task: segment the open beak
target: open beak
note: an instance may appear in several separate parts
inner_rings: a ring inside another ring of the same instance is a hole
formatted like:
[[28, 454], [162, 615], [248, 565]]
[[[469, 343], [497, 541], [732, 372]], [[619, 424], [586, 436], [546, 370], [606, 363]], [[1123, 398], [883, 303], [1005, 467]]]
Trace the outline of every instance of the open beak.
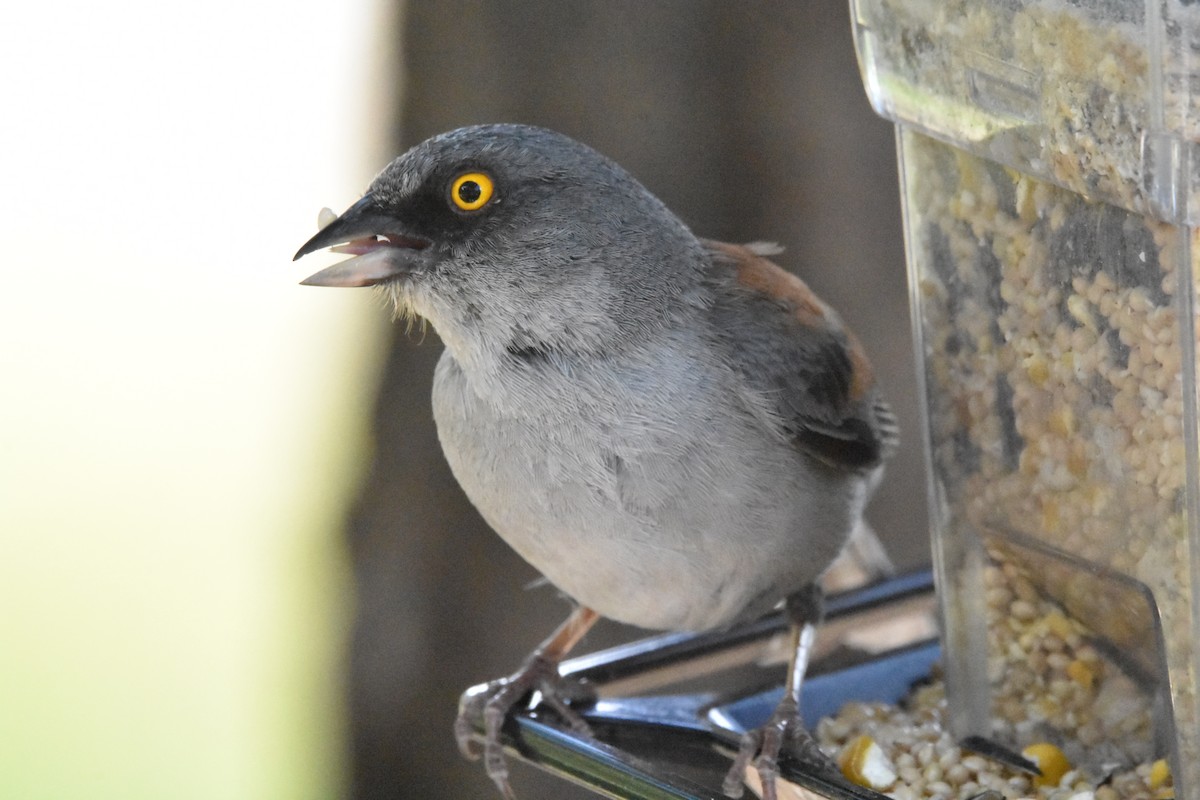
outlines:
[[293, 261], [313, 252], [328, 248], [333, 252], [351, 255], [352, 257], [320, 271], [300, 282], [305, 285], [345, 287], [371, 286], [421, 270], [430, 263], [429, 240], [406, 231], [400, 221], [382, 211], [369, 192], [344, 213], [327, 224], [296, 252]]

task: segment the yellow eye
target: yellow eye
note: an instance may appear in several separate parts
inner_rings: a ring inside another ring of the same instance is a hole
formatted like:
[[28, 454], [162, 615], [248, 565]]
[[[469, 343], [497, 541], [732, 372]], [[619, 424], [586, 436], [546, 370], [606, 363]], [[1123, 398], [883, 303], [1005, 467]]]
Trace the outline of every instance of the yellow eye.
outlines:
[[450, 193], [452, 201], [459, 209], [466, 211], [474, 211], [484, 206], [493, 197], [494, 183], [488, 175], [478, 172], [470, 172], [460, 176], [453, 182]]

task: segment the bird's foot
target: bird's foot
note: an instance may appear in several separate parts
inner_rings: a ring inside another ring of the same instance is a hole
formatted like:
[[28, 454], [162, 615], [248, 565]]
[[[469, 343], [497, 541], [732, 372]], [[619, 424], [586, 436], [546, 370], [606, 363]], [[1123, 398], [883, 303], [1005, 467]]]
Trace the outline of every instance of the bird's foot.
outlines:
[[[516, 800], [509, 782], [509, 771], [500, 740], [501, 729], [510, 711], [534, 690], [540, 693], [540, 703], [551, 708], [572, 732], [589, 738], [592, 732], [583, 717], [570, 706], [569, 702], [593, 699], [594, 695], [584, 683], [564, 677], [559, 673], [557, 663], [536, 652], [512, 675], [469, 690], [461, 697], [454, 730], [460, 752], [469, 759], [476, 760], [482, 755], [486, 772], [507, 800]], [[481, 720], [483, 729], [481, 749], [477, 731]]]
[[820, 749], [816, 742], [805, 728], [796, 703], [792, 697], [785, 695], [767, 722], [762, 726], [743, 735], [738, 753], [725, 777], [722, 789], [728, 797], [739, 798], [743, 795], [746, 772], [752, 764], [760, 779], [762, 800], [777, 800], [776, 782], [779, 777], [779, 759], [782, 754], [822, 772], [829, 770], [839, 774], [838, 768]]

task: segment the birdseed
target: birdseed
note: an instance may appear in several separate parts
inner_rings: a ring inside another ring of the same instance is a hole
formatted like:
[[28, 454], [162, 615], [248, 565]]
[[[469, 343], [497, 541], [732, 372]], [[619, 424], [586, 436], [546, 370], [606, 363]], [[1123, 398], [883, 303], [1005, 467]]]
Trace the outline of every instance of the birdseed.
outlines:
[[1163, 800], [1174, 796], [1173, 785], [1164, 761], [1145, 763], [1103, 773], [1094, 773], [1074, 767], [1069, 760], [1058, 781], [1039, 786], [1037, 780], [997, 761], [963, 750], [945, 728], [947, 709], [943, 678], [938, 674], [916, 689], [899, 705], [853, 702], [843, 707], [837, 715], [820, 720], [815, 735], [822, 750], [841, 765], [848, 776], [862, 783], [862, 769], [847, 765], [848, 757], [865, 750], [864, 740], [876, 744], [883, 757], [873, 768], [878, 772], [891, 772], [896, 778], [890, 786], [871, 786], [897, 800], [920, 800], [931, 798], [966, 800], [986, 790], [997, 791], [1006, 798], [1037, 798], [1041, 800]]
[[[1173, 210], [1146, 189], [1146, 164], [1153, 166], [1154, 130], [1170, 130], [1183, 140], [1200, 141], [1200, 95], [1184, 80], [1190, 65], [1169, 62], [1187, 46], [1168, 52], [1164, 83], [1154, 83], [1140, 30], [1162, 21], [1141, 19], [1143, 3], [1099, 4], [1104, 20], [1087, 16], [1089, 4], [1017, 0], [1013, 2], [874, 0], [857, 3], [874, 62], [890, 68], [874, 76], [896, 117], [911, 123], [900, 134], [912, 289], [924, 376], [947, 650], [946, 679], [925, 692], [948, 691], [974, 721], [989, 719], [991, 737], [1017, 749], [1039, 741], [1059, 747], [1071, 766], [1058, 787], [1035, 787], [1016, 773], [983, 771], [969, 754], [954, 769], [926, 774], [922, 746], [952, 746], [940, 708], [915, 699], [906, 710], [874, 709], [875, 722], [900, 715], [875, 738], [897, 761], [897, 797], [958, 796], [993, 788], [1008, 796], [1153, 798], [1170, 789], [1148, 783], [1167, 721], [1152, 714], [1168, 698], [1179, 753], [1200, 753], [1193, 570], [1197, 563], [1189, 520], [1189, 442], [1195, 443], [1195, 285], [1200, 276], [1200, 238], [1195, 229], [1163, 221]], [[1182, 783], [1200, 786], [1200, 762], [1184, 758]], [[918, 126], [960, 142], [971, 154], [915, 132]], [[919, 727], [915, 753], [895, 737]], [[1169, 3], [1166, 13], [1193, 14], [1182, 4]], [[1195, 208], [1199, 197], [1178, 197], [1181, 206]]]

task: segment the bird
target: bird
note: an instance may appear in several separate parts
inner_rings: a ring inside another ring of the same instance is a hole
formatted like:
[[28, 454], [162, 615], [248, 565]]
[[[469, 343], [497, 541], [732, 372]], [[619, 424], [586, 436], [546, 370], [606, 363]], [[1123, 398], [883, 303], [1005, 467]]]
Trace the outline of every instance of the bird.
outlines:
[[575, 604], [569, 617], [513, 674], [463, 698], [455, 725], [459, 746], [469, 758], [481, 755], [471, 735], [482, 724], [485, 770], [506, 799], [514, 796], [498, 738], [510, 708], [534, 690], [575, 730], [587, 734], [587, 724], [570, 704], [577, 691], [559, 673], [558, 664], [601, 616], [649, 630], [706, 631], [727, 628], [784, 605], [793, 631], [787, 691], [770, 721], [745, 735], [722, 789], [731, 797], [741, 796], [745, 770], [757, 767], [766, 798], [774, 797], [780, 754], [823, 759], [799, 718], [799, 691], [822, 606], [818, 581], [855, 532], [865, 530], [864, 508], [899, 440], [895, 418], [877, 386], [863, 346], [838, 315], [799, 278], [770, 261], [780, 250], [764, 243], [731, 244], [700, 238], [629, 172], [589, 146], [546, 128], [504, 123], [464, 127], [426, 139], [387, 165], [348, 211], [328, 218], [294, 258], [327, 249], [351, 257], [301, 281], [314, 286], [378, 287], [399, 315], [431, 323], [445, 346], [433, 374], [432, 409], [443, 454], [462, 489], [489, 526]]

